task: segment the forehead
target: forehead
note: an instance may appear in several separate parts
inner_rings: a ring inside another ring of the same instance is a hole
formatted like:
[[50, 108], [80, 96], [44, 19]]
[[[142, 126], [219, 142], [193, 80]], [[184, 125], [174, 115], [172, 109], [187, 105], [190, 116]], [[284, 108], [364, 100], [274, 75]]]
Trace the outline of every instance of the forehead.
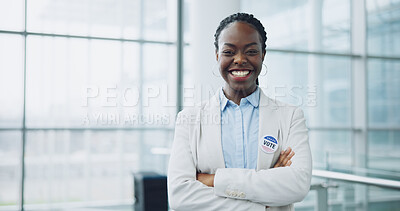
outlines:
[[224, 44], [224, 43], [239, 44], [246, 44], [254, 42], [259, 43], [261, 44], [260, 40], [261, 38], [257, 30], [251, 25], [247, 23], [243, 22], [236, 22], [229, 24], [221, 33], [219, 39], [219, 43]]

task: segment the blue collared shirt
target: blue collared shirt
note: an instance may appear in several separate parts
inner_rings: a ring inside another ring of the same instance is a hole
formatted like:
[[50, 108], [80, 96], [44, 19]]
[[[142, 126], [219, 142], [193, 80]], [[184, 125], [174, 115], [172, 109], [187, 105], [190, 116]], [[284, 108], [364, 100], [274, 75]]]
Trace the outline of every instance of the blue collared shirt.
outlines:
[[220, 93], [221, 125], [222, 149], [226, 168], [241, 168], [256, 169], [257, 164], [258, 148], [259, 118], [259, 110], [260, 92], [259, 87], [250, 95], [245, 98], [242, 98], [239, 106], [232, 101], [227, 99], [221, 88]]

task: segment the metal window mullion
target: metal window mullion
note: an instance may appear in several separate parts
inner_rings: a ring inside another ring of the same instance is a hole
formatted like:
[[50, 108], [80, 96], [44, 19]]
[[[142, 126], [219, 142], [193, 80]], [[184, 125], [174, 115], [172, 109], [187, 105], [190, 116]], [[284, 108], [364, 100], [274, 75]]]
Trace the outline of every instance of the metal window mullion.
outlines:
[[[367, 161], [368, 144], [367, 137], [368, 133], [367, 128], [368, 128], [367, 109], [367, 73], [366, 69], [367, 49], [366, 12], [366, 0], [353, 0], [351, 3], [351, 53], [354, 54], [361, 55], [361, 57], [352, 59], [352, 97], [351, 95], [352, 103], [351, 107], [352, 109], [352, 128], [358, 128], [358, 130], [352, 133], [353, 141], [352, 149], [353, 155], [353, 164], [354, 168], [365, 168], [368, 166]], [[368, 209], [368, 188], [364, 185], [360, 185], [356, 184], [354, 187], [354, 200], [358, 205], [354, 210], [364, 210]]]
[[[352, 21], [351, 26], [352, 38], [351, 42], [352, 48], [352, 53], [360, 54], [361, 58], [352, 59], [352, 103], [352, 127], [360, 130], [354, 134], [355, 145], [354, 150], [365, 155], [366, 149], [362, 149], [366, 144], [367, 117], [367, 83], [366, 60], [366, 35], [365, 4], [364, 0], [352, 0]], [[365, 167], [367, 163], [363, 160], [354, 159], [354, 164], [359, 167]]]
[[[81, 39], [98, 40], [119, 41], [126, 42], [143, 43], [160, 44], [171, 45], [175, 45], [175, 42], [153, 40], [135, 39], [114, 38], [108, 37], [102, 37], [88, 36], [74, 35], [60, 34], [44, 33], [38, 32], [18, 31], [0, 30], [0, 34], [14, 34], [34, 36], [56, 37]], [[288, 49], [274, 48], [269, 48], [268, 51], [271, 52], [284, 53], [303, 54], [321, 56], [349, 57], [354, 58], [361, 58], [362, 56], [358, 54], [333, 52], [313, 51]], [[388, 60], [400, 60], [400, 56], [392, 56], [378, 55], [370, 54], [372, 55], [367, 54], [366, 57], [369, 58]], [[189, 43], [183, 43], [184, 47], [190, 45]]]
[[[175, 128], [169, 127], [119, 127], [111, 128], [107, 127], [103, 128], [87, 128], [81, 127], [83, 128], [77, 127], [78, 128], [68, 127], [63, 127], [65, 128], [57, 127], [39, 127], [37, 128], [25, 128], [26, 131], [66, 131], [64, 130], [73, 131], [125, 131], [123, 130], [132, 131], [141, 131], [145, 130], [152, 131], [158, 130], [159, 131], [173, 131], [174, 129]], [[0, 131], [19, 131], [22, 129], [20, 128], [0, 128]], [[400, 128], [397, 128], [397, 130], [400, 130]]]
[[[118, 191], [119, 193], [119, 199], [122, 199], [124, 194], [123, 193], [124, 187], [128, 187], [123, 177], [124, 173], [124, 169], [126, 165], [125, 162], [125, 154], [124, 150], [126, 147], [126, 141], [123, 137], [123, 135], [121, 131], [117, 131], [117, 148], [119, 159], [119, 184], [120, 190]], [[122, 81], [124, 77], [125, 59], [125, 46], [126, 42], [122, 41], [120, 43], [120, 49], [121, 53], [120, 58], [120, 74]], [[120, 27], [121, 31], [120, 32], [123, 38], [123, 27], [125, 27], [126, 22], [125, 24], [123, 5], [120, 1], [118, 5], [119, 14], [121, 15], [122, 25], [122, 27]], [[118, 109], [121, 115], [124, 111], [120, 106]], [[126, 80], [121, 83], [125, 86]]]
[[10, 31], [0, 30], [0, 33], [7, 34], [15, 34], [35, 36], [55, 37], [68, 38], [82, 39], [95, 40], [119, 41], [126, 42], [145, 43], [162, 44], [168, 45], [172, 45], [176, 44], [174, 42], [164, 41], [151, 40], [137, 39], [114, 38], [108, 37], [85, 36], [79, 35], [58, 34], [50, 33], [35, 32], [21, 31]]
[[25, 158], [26, 136], [26, 59], [27, 35], [26, 30], [27, 32], [27, 0], [25, 0], [24, 5], [24, 30], [23, 34], [24, 44], [23, 73], [23, 104], [22, 135], [22, 142], [21, 163], [21, 169], [20, 188], [20, 211], [24, 211], [24, 202], [25, 180]]
[[[143, 116], [143, 83], [144, 75], [143, 77], [144, 72], [143, 67], [144, 69], [144, 63], [143, 58], [144, 60], [143, 51], [143, 47], [144, 43], [139, 43], [139, 83], [140, 99], [138, 103], [139, 105], [139, 119], [142, 114]], [[146, 0], [140, 0], [139, 3], [140, 10], [139, 11], [139, 38], [143, 40], [144, 32], [144, 1]], [[143, 131], [139, 131], [139, 150], [138, 154], [139, 154], [138, 158], [144, 158], [144, 153], [145, 147], [143, 142], [144, 136]], [[143, 165], [143, 159], [139, 159], [138, 163], [139, 169], [138, 167], [139, 171]]]
[[[357, 54], [347, 53], [329, 52], [319, 51], [318, 49], [304, 50], [285, 49], [277, 48], [268, 48], [268, 52], [286, 53], [301, 54], [311, 55], [322, 56], [327, 56], [344, 57], [361, 58], [361, 55]], [[309, 38], [312, 39], [314, 38]]]
[[177, 91], [177, 102], [176, 113], [180, 112], [182, 110], [183, 100], [183, 53], [184, 49], [183, 48], [184, 44], [183, 37], [183, 4], [184, 4], [183, 0], [177, 0], [177, 39], [176, 43], [177, 55]]

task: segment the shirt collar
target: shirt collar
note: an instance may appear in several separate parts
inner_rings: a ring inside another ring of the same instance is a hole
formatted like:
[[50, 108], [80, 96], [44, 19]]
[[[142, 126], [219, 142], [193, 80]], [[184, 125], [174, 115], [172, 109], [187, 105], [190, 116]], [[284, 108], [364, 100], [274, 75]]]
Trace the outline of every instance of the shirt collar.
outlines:
[[220, 103], [220, 107], [221, 111], [223, 111], [227, 105], [228, 101], [228, 100], [225, 95], [223, 91], [223, 88], [221, 88], [219, 93]]
[[260, 91], [258, 85], [256, 89], [251, 95], [250, 95], [245, 98], [246, 99], [248, 100], [253, 107], [257, 107], [259, 106], [260, 96]]
[[[253, 107], [257, 107], [259, 106], [260, 96], [260, 90], [258, 86], [257, 86], [256, 90], [251, 94], [242, 100], [247, 100]], [[222, 112], [226, 107], [228, 105], [229, 99], [227, 99], [224, 93], [222, 88], [221, 88], [219, 93], [220, 103], [220, 108]]]

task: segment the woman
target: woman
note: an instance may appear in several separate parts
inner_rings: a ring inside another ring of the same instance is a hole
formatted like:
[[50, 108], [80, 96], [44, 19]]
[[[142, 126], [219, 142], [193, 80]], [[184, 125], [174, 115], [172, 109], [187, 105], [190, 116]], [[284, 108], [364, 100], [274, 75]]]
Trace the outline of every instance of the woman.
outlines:
[[218, 63], [220, 73], [225, 82], [224, 87], [200, 107], [187, 109], [178, 114], [168, 172], [168, 187], [170, 207], [176, 210], [293, 210], [293, 203], [300, 201], [307, 195], [309, 189], [311, 177], [311, 156], [304, 116], [301, 109], [275, 101], [267, 97], [257, 85], [266, 51], [266, 34], [260, 21], [251, 15], [243, 13], [237, 13], [222, 20], [215, 34], [216, 59]]

